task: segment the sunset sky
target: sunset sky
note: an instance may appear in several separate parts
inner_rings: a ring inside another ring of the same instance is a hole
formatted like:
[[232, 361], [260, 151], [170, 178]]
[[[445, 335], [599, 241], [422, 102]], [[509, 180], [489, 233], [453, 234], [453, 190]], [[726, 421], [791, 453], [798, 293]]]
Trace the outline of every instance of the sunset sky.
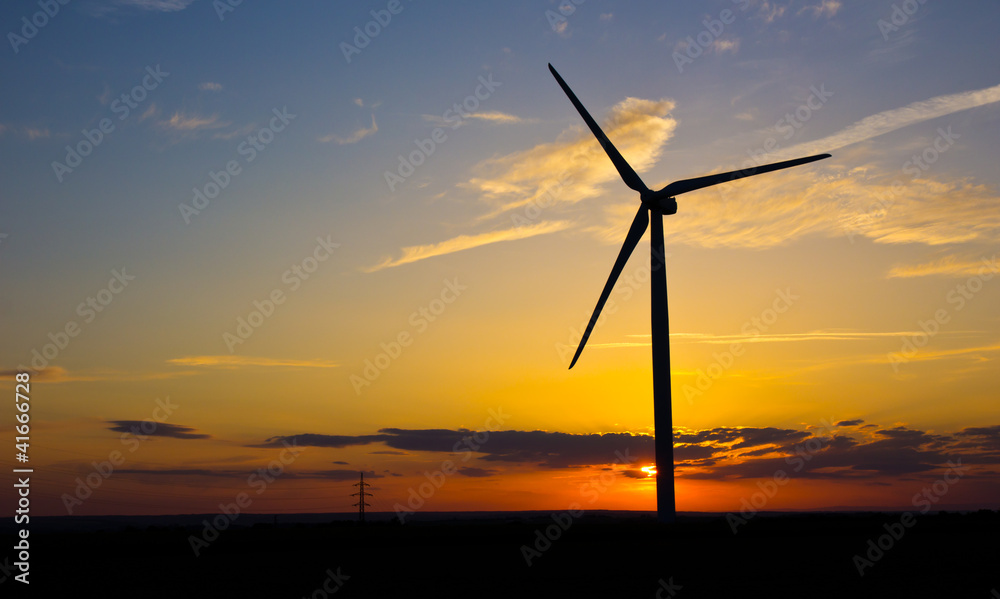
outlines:
[[[707, 2], [323, 2], [270, 3], [175, 0], [76, 0], [49, 17], [36, 2], [4, 2], [0, 105], [0, 263], [4, 330], [0, 364], [13, 396], [15, 370], [30, 368], [32, 513], [58, 515], [211, 513], [244, 490], [254, 499], [247, 512], [350, 512], [359, 470], [373, 486], [373, 512], [408, 504], [417, 511], [603, 509], [655, 510], [648, 241], [639, 244], [577, 366], [568, 365], [638, 204], [547, 69], [552, 62], [648, 186], [829, 151], [831, 159], [682, 195], [677, 215], [665, 218], [678, 511], [734, 511], [780, 470], [789, 476], [764, 509], [913, 508], [913, 498], [960, 460], [964, 473], [938, 504], [995, 510], [1000, 492], [1000, 185], [1000, 75], [997, 3], [718, 0]], [[14, 405], [6, 403], [3, 434], [13, 437]]]

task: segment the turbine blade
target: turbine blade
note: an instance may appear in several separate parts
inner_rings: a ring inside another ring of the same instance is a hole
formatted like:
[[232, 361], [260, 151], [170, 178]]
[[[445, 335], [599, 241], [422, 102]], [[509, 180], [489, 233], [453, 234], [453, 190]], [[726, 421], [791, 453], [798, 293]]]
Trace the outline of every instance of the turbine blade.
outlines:
[[574, 356], [569, 368], [573, 367], [579, 358], [587, 341], [612, 290], [625, 265], [648, 226], [649, 222], [648, 207], [642, 205], [632, 223], [623, 245], [604, 288]]
[[706, 187], [731, 181], [738, 179], [770, 172], [800, 165], [831, 157], [829, 153], [760, 166], [737, 171], [716, 174], [673, 182], [658, 192], [670, 196], [674, 196]]
[[560, 86], [578, 111], [609, 157], [627, 186], [641, 193], [650, 191], [647, 187], [607, 137], [566, 83], [550, 63], [548, 67]]

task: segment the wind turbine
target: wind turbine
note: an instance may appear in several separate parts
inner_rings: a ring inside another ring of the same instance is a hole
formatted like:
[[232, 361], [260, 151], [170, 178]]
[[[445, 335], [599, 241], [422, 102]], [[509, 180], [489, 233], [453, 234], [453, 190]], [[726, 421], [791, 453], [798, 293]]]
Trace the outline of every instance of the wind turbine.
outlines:
[[607, 300], [628, 259], [652, 221], [650, 249], [652, 266], [651, 287], [651, 318], [654, 412], [657, 503], [658, 521], [671, 523], [676, 517], [673, 469], [673, 448], [668, 317], [662, 216], [677, 213], [676, 195], [738, 179], [804, 164], [830, 157], [828, 153], [723, 173], [676, 181], [657, 191], [650, 190], [614, 146], [556, 70], [549, 63], [548, 68], [610, 158], [626, 185], [639, 193], [641, 203], [571, 363], [570, 370], [576, 364]]

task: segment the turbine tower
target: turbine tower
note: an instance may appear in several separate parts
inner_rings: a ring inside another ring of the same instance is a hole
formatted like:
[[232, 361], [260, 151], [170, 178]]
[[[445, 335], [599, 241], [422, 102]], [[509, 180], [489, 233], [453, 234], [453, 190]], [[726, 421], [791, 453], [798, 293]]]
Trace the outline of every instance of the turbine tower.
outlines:
[[555, 69], [549, 64], [549, 70], [606, 152], [626, 185], [640, 194], [640, 206], [570, 365], [570, 370], [576, 364], [606, 302], [628, 259], [651, 223], [651, 320], [655, 443], [655, 456], [657, 467], [657, 512], [659, 522], [674, 522], [676, 515], [673, 468], [673, 447], [668, 315], [667, 302], [663, 226], [662, 216], [675, 214], [677, 210], [676, 195], [743, 178], [800, 165], [831, 157], [828, 153], [723, 173], [676, 181], [657, 191], [650, 190], [618, 151]]

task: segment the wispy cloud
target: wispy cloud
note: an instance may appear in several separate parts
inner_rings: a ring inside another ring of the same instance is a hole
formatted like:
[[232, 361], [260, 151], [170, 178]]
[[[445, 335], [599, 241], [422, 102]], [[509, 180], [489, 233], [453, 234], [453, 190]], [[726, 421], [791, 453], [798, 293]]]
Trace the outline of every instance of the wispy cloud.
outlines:
[[767, 23], [771, 23], [783, 16], [786, 9], [786, 6], [780, 6], [766, 0], [761, 2], [758, 11], [759, 16]]
[[[810, 235], [870, 239], [877, 243], [893, 244], [916, 243], [935, 245], [970, 243], [995, 243], [1000, 241], [1000, 196], [995, 189], [964, 180], [942, 181], [931, 179], [913, 179], [901, 189], [873, 176], [884, 177], [882, 170], [873, 165], [846, 170], [834, 164], [818, 163], [784, 171], [778, 176], [768, 175], [744, 179], [687, 194], [678, 199], [680, 210], [668, 232], [670, 242], [709, 248], [731, 247], [760, 249], [785, 245]], [[606, 206], [606, 223], [588, 229], [601, 239], [618, 242], [634, 216], [634, 201]]]
[[[908, 361], [930, 361], [968, 357], [972, 357], [976, 359], [986, 359], [982, 354], [990, 354], [1000, 352], [1000, 343], [993, 344], [934, 351], [921, 351], [912, 356], [908, 357]], [[877, 363], [886, 363], [887, 359], [885, 355], [873, 357], [872, 362]]]
[[353, 132], [349, 137], [342, 137], [335, 134], [330, 134], [319, 138], [318, 141], [325, 143], [333, 141], [340, 145], [347, 145], [356, 143], [367, 137], [377, 132], [378, 128], [373, 113], [371, 127], [368, 128], [362, 127]]
[[185, 366], [228, 369], [234, 369], [250, 367], [304, 368], [334, 368], [340, 366], [336, 363], [326, 360], [301, 360], [231, 355], [201, 355], [199, 356], [188, 356], [167, 360], [168, 363]]
[[[574, 126], [562, 133], [556, 142], [541, 144], [530, 149], [487, 160], [476, 168], [482, 174], [461, 185], [478, 193], [482, 200], [493, 205], [494, 209], [484, 219], [503, 212], [543, 200], [567, 203], [572, 203], [601, 194], [600, 186], [620, 177], [592, 134], [580, 126]], [[627, 98], [614, 106], [601, 127], [637, 172], [642, 172], [655, 164], [676, 126], [676, 122], [669, 114], [676, 104], [669, 99], [653, 100]]]
[[818, 18], [822, 17], [831, 18], [836, 15], [842, 6], [842, 3], [838, 0], [821, 0], [820, 4], [806, 6], [799, 10], [797, 14], [807, 13], [807, 12], [812, 14], [814, 18]]
[[[32, 381], [42, 383], [65, 383], [111, 381], [121, 382], [126, 381], [142, 381], [163, 380], [193, 375], [197, 373], [191, 370], [170, 372], [126, 372], [114, 370], [79, 371], [70, 371], [60, 366], [49, 366], [39, 371], [31, 371]], [[13, 378], [19, 370], [12, 369], [0, 371], [0, 378]]]
[[950, 255], [925, 263], [913, 265], [896, 265], [887, 273], [887, 278], [906, 278], [930, 276], [966, 277], [1000, 273], [1000, 265], [997, 260], [997, 254], [987, 257], [974, 258]]
[[27, 135], [28, 139], [33, 141], [37, 139], [48, 139], [51, 135], [49, 129], [45, 128], [29, 128], [31, 127], [25, 129], [25, 134]]
[[402, 248], [402, 256], [396, 259], [386, 257], [376, 265], [362, 270], [369, 273], [438, 256], [449, 254], [493, 243], [522, 239], [559, 231], [567, 228], [571, 224], [565, 221], [550, 221], [528, 226], [517, 227], [474, 235], [462, 235], [438, 243]]
[[482, 112], [469, 113], [467, 117], [475, 119], [483, 120], [494, 123], [503, 124], [524, 123], [535, 122], [531, 119], [526, 119], [513, 115], [497, 111], [480, 111]]
[[738, 51], [740, 46], [740, 39], [736, 38], [737, 39], [718, 39], [713, 42], [710, 47], [713, 52], [717, 54], [721, 54], [725, 52], [729, 52], [735, 55]]
[[179, 112], [175, 112], [170, 119], [164, 121], [160, 121], [160, 126], [172, 130], [182, 132], [190, 132], [208, 129], [215, 129], [228, 126], [230, 122], [220, 122], [218, 115], [207, 116], [191, 115], [183, 114]]
[[203, 82], [198, 85], [198, 89], [204, 91], [220, 91], [224, 88], [221, 84], [214, 82]]
[[510, 114], [497, 111], [480, 111], [478, 112], [465, 114], [463, 118], [453, 117], [445, 118], [439, 115], [431, 115], [427, 114], [421, 115], [422, 119], [435, 125], [436, 126], [451, 129], [456, 129], [469, 123], [473, 120], [478, 120], [497, 125], [518, 124], [535, 123], [536, 119], [525, 118]]
[[115, 0], [115, 4], [122, 6], [134, 7], [143, 10], [157, 12], [175, 12], [183, 10], [195, 0]]
[[138, 121], [142, 122], [150, 118], [155, 118], [159, 117], [160, 113], [159, 109], [155, 103], [150, 103], [150, 105], [143, 113], [140, 117]]
[[244, 126], [227, 131], [219, 131], [212, 134], [212, 139], [230, 139], [238, 137], [243, 137], [247, 136], [254, 131], [257, 127], [256, 123], [251, 122]]
[[113, 92], [110, 86], [105, 82], [104, 87], [102, 92], [97, 98], [100, 104], [105, 106], [109, 104], [113, 96]]
[[131, 433], [139, 437], [147, 437], [156, 436], [180, 439], [206, 439], [212, 437], [207, 434], [197, 433], [195, 428], [181, 425], [158, 422], [150, 427], [149, 421], [120, 420], [107, 422], [113, 425], [108, 430], [124, 433]]
[[987, 88], [934, 97], [928, 100], [913, 103], [904, 107], [881, 112], [863, 119], [841, 131], [822, 139], [797, 145], [775, 154], [777, 159], [828, 152], [882, 135], [892, 131], [938, 117], [1000, 101], [1000, 85]]
[[[671, 339], [680, 342], [715, 344], [754, 343], [777, 343], [815, 341], [858, 341], [882, 338], [896, 338], [916, 335], [921, 331], [875, 332], [835, 331], [814, 331], [806, 333], [745, 335], [741, 334], [721, 335], [706, 333], [670, 333]], [[589, 344], [594, 347], [612, 348], [649, 347], [652, 343], [646, 340]], [[649, 339], [651, 335], [628, 335], [631, 339]]]
[[96, 17], [111, 16], [130, 10], [165, 13], [182, 11], [195, 1], [193, 0], [92, 0], [83, 4], [79, 8], [88, 14]]

